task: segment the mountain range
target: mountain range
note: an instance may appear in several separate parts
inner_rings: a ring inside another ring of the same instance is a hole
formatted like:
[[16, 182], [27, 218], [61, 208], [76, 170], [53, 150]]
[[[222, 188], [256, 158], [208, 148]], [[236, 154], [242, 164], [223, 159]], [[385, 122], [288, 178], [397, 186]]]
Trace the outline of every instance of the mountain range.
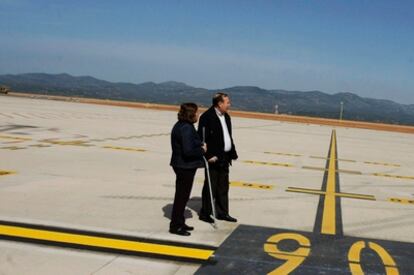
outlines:
[[[414, 104], [401, 104], [388, 100], [361, 97], [352, 93], [343, 93], [329, 94], [319, 91], [302, 91], [268, 90], [250, 86], [236, 86], [219, 90], [230, 94], [233, 109], [270, 113], [274, 113], [277, 105], [278, 113], [329, 118], [339, 118], [341, 102], [343, 103], [343, 119], [352, 120], [378, 122], [406, 125], [414, 125]], [[75, 97], [82, 97], [169, 104], [177, 104], [190, 101], [195, 102], [202, 106], [210, 106], [212, 94], [220, 91], [193, 87], [181, 82], [170, 81], [161, 83], [147, 82], [139, 84], [120, 82], [111, 82], [88, 76], [73, 76], [65, 73], [61, 74], [29, 73], [15, 75], [9, 74], [0, 76], [0, 85], [9, 86], [14, 92], [24, 92]]]

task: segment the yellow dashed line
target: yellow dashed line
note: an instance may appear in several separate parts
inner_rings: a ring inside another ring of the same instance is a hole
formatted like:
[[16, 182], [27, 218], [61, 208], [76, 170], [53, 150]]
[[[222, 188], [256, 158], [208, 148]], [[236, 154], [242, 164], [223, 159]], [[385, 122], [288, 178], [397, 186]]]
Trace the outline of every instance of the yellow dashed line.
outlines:
[[290, 167], [294, 167], [294, 165], [286, 163], [281, 163], [267, 162], [257, 161], [247, 160], [245, 161], [241, 161], [244, 163], [252, 164], [263, 165], [273, 166]]
[[381, 177], [394, 178], [401, 179], [414, 180], [414, 176], [405, 176], [395, 175], [380, 173], [374, 173], [369, 175]]
[[112, 149], [117, 150], [132, 151], [141, 152], [146, 152], [147, 150], [139, 148], [126, 147], [114, 146], [102, 146], [102, 148]]
[[390, 163], [374, 162], [368, 161], [364, 161], [365, 164], [377, 165], [386, 166], [397, 167], [401, 167], [401, 165], [397, 164]]
[[0, 176], [11, 175], [12, 174], [16, 174], [16, 172], [12, 171], [0, 170]]
[[29, 138], [17, 137], [14, 136], [0, 135], [0, 139], [16, 140], [17, 141], [29, 141], [33, 139]]
[[413, 204], [414, 206], [414, 199], [398, 198], [389, 198], [388, 201], [396, 203], [407, 204]]
[[5, 147], [0, 147], [0, 149], [11, 150], [19, 150], [26, 149], [26, 147], [9, 146]]
[[94, 145], [88, 144], [88, 141], [82, 140], [71, 140], [67, 141], [57, 140], [41, 140], [40, 142], [48, 143], [53, 144], [67, 146], [83, 146], [87, 147], [92, 146]]
[[274, 188], [274, 186], [272, 185], [268, 185], [256, 183], [245, 182], [241, 181], [231, 181], [230, 184], [230, 186], [244, 187], [248, 188], [252, 188], [266, 190], [270, 190]]
[[265, 152], [263, 153], [268, 154], [279, 155], [284, 156], [299, 157], [304, 155], [299, 154], [287, 153], [271, 152]]

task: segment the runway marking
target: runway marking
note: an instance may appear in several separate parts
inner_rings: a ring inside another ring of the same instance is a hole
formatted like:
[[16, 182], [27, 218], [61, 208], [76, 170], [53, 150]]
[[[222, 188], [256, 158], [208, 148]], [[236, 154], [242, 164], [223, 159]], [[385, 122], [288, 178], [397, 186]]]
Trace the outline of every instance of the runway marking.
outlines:
[[413, 204], [414, 206], [414, 199], [400, 198], [389, 198], [388, 201], [396, 203], [407, 204]]
[[32, 144], [34, 145], [29, 145], [29, 147], [38, 147], [39, 148], [52, 147], [51, 145], [39, 144]]
[[0, 149], [9, 150], [15, 151], [16, 150], [22, 150], [27, 148], [25, 147], [11, 146], [8, 146], [4, 147], [0, 147]]
[[102, 148], [118, 150], [131, 151], [142, 152], [146, 152], [147, 150], [139, 148], [128, 147], [114, 146], [108, 145], [106, 146], [102, 146]]
[[66, 146], [76, 146], [91, 147], [95, 145], [89, 144], [88, 145], [88, 141], [84, 140], [70, 140], [66, 141], [60, 140], [44, 139], [39, 141], [40, 142], [52, 144]]
[[19, 141], [29, 141], [33, 139], [30, 138], [26, 138], [13, 136], [5, 135], [0, 135], [0, 139], [14, 140]]
[[[353, 174], [358, 175], [362, 175], [362, 172], [358, 171], [350, 170], [338, 169], [338, 172], [341, 173]], [[329, 171], [325, 168], [321, 167], [305, 166], [302, 166], [302, 169], [314, 170], [323, 171]]]
[[240, 181], [230, 181], [230, 186], [235, 187], [242, 187], [258, 189], [266, 190], [270, 190], [274, 189], [274, 185], [268, 185], [257, 183], [246, 182]]
[[[319, 156], [310, 156], [310, 158], [319, 159], [327, 160], [330, 158]], [[338, 161], [349, 162], [355, 163], [357, 162], [356, 160], [344, 159], [338, 159]]]
[[[360, 162], [365, 164], [381, 166], [394, 167], [401, 167], [401, 165], [399, 164], [383, 162], [367, 161], [360, 161], [348, 159], [343, 159], [339, 158], [338, 161], [346, 162], [350, 162], [355, 163]], [[326, 157], [316, 156], [310, 156], [310, 158], [318, 159], [322, 159], [326, 160], [327, 159]]]
[[12, 171], [0, 170], [0, 176], [4, 176], [9, 175], [16, 174], [16, 172]]
[[274, 166], [287, 167], [294, 167], [294, 165], [287, 163], [282, 163], [268, 162], [258, 161], [248, 160], [244, 160], [246, 161], [241, 161], [244, 163], [260, 165]]
[[414, 180], [414, 176], [406, 176], [396, 175], [381, 173], [373, 173], [369, 175], [380, 177], [394, 178], [401, 179]]
[[266, 151], [268, 152], [263, 152], [266, 154], [279, 155], [284, 156], [299, 157], [304, 156], [300, 154], [288, 153], [272, 152]]
[[[335, 193], [336, 196], [340, 197], [358, 199], [375, 201], [376, 200], [375, 196], [371, 195], [359, 194], [352, 193], [338, 192], [340, 193]], [[321, 195], [325, 195], [328, 193], [327, 192], [316, 189], [303, 188], [289, 187], [285, 190], [288, 192], [304, 193], [309, 194]]]
[[215, 248], [201, 245], [194, 245], [139, 238], [135, 237], [96, 232], [85, 231], [47, 226], [0, 221], [0, 239], [9, 239], [17, 241], [40, 243], [44, 244], [92, 250], [153, 257], [160, 257], [173, 260], [176, 259], [189, 261], [208, 261], [213, 255]]
[[401, 167], [401, 165], [392, 163], [375, 162], [369, 161], [364, 161], [365, 164], [377, 165], [384, 166], [399, 167]]

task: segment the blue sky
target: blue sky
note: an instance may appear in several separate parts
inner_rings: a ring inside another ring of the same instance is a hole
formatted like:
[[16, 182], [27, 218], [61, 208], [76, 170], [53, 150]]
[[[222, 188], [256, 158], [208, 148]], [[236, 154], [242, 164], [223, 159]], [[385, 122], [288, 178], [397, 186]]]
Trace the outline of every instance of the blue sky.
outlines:
[[75, 75], [89, 75], [106, 80], [139, 83], [149, 81], [159, 82], [171, 80], [181, 81], [193, 86], [209, 88], [222, 88], [239, 85], [257, 86], [268, 89], [307, 90], [319, 90], [330, 93], [343, 92], [353, 92], [362, 96], [390, 99], [400, 102], [414, 104], [414, 1], [351, 0], [299, 1], [212, 1], [103, 1], [59, 1], [0, 0], [0, 74], [35, 72], [59, 73], [66, 72]]

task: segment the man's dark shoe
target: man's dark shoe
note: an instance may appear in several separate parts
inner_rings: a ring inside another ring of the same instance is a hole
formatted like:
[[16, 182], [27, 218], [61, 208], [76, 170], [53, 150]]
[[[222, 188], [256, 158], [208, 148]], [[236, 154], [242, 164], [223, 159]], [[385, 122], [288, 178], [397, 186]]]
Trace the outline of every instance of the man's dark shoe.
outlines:
[[201, 220], [208, 223], [214, 223], [214, 221], [210, 216], [200, 215], [199, 218]]
[[230, 215], [227, 215], [223, 216], [218, 216], [217, 219], [220, 220], [224, 220], [230, 222], [237, 222], [237, 219], [230, 216]]
[[182, 228], [187, 231], [191, 231], [195, 229], [193, 228], [195, 227], [189, 226], [186, 224], [184, 224], [184, 226]]
[[190, 236], [191, 234], [191, 233], [187, 231], [182, 227], [181, 228], [175, 229], [170, 229], [169, 231], [170, 233], [182, 236]]

